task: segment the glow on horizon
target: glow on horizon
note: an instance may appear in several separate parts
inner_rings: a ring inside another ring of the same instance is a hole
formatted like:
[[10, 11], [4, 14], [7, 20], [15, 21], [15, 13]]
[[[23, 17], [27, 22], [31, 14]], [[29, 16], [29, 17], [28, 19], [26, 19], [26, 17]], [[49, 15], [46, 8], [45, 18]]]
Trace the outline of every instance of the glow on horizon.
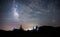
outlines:
[[30, 31], [34, 29], [32, 28], [27, 28], [29, 29], [25, 29], [23, 30], [28, 31], [29, 30]]

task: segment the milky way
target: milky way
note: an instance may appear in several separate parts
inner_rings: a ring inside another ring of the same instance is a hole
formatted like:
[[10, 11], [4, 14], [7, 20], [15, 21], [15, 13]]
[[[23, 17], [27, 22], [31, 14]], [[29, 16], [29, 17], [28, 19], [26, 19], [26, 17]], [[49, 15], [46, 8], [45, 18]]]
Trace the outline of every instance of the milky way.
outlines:
[[28, 29], [33, 27], [37, 25], [38, 26], [60, 26], [60, 1], [58, 0], [0, 0], [0, 29], [9, 30], [15, 29], [13, 28], [19, 29], [20, 25], [22, 24], [22, 25], [24, 29]]

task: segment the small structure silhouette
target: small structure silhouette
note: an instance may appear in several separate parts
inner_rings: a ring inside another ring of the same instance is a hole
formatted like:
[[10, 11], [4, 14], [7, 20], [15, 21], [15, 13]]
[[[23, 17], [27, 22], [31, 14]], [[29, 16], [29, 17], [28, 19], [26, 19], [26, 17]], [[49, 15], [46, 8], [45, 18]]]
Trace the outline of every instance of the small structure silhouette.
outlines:
[[40, 27], [37, 26], [33, 27], [34, 32], [35, 31], [38, 31], [40, 29], [38, 28]]

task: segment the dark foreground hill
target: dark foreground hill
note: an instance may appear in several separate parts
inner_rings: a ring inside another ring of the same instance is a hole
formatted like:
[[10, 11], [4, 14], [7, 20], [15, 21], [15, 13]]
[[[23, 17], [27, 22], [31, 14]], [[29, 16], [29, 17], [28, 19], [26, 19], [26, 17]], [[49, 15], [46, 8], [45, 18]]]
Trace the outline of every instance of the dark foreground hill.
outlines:
[[3, 36], [6, 37], [56, 37], [60, 36], [60, 27], [56, 27], [46, 26], [41, 26], [43, 27], [38, 27], [38, 31], [37, 28], [30, 31], [25, 31], [22, 29], [18, 29], [20, 30], [17, 29], [12, 30], [14, 31], [6, 31], [0, 30], [0, 36], [3, 37]]

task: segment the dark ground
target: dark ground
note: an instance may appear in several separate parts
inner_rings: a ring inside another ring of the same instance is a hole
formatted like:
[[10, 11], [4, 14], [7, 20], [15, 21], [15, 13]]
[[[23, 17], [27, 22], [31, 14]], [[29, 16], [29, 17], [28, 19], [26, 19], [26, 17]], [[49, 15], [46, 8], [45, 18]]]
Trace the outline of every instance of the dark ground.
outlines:
[[18, 30], [19, 29], [15, 29], [12, 31], [8, 31], [0, 30], [0, 36], [3, 37], [3, 36], [6, 37], [56, 37], [60, 36], [60, 27], [55, 27], [47, 26], [43, 26], [38, 28], [39, 30], [38, 31], [35, 29], [34, 29], [30, 31], [24, 31], [22, 28]]

